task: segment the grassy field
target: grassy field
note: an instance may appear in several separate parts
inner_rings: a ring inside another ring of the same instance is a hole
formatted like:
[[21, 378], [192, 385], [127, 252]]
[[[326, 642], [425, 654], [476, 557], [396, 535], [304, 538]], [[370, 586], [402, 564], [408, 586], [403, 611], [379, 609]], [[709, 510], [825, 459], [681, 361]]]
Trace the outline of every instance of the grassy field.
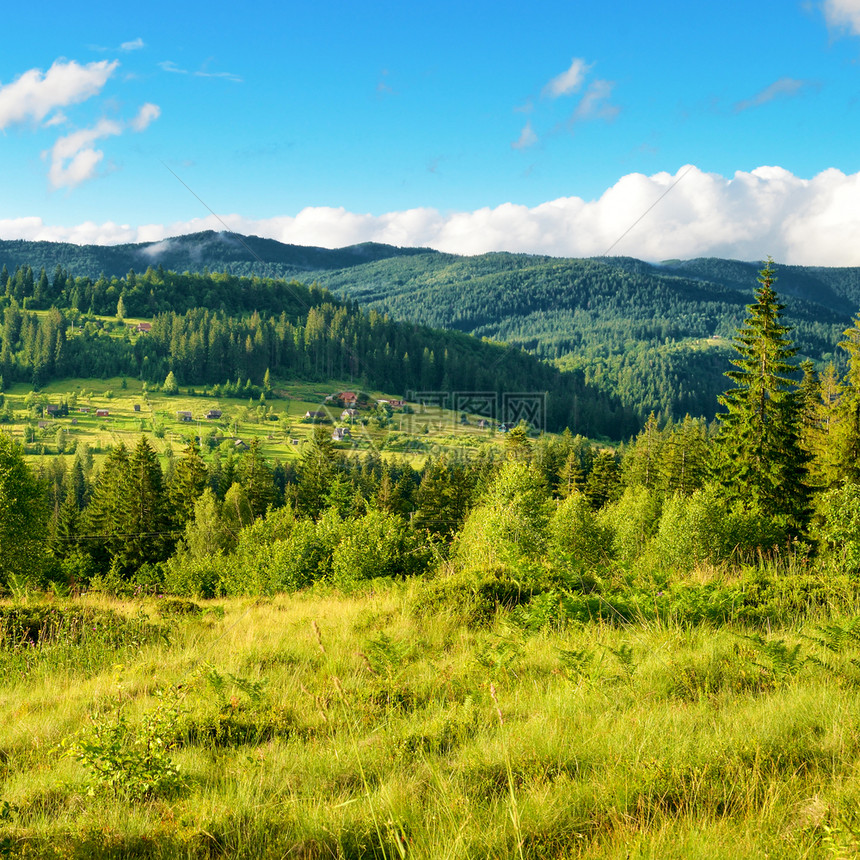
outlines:
[[[132, 448], [141, 434], [160, 440], [159, 454], [179, 453], [196, 437], [205, 451], [220, 447], [223, 454], [257, 438], [266, 458], [297, 458], [315, 426], [302, 420], [306, 412], [326, 412], [326, 428], [349, 427], [353, 440], [337, 444], [340, 449], [357, 453], [373, 451], [401, 456], [420, 464], [429, 453], [474, 451], [499, 439], [493, 429], [478, 429], [478, 416], [468, 416], [466, 425], [456, 412], [412, 403], [413, 413], [396, 410], [385, 427], [370, 420], [373, 410], [364, 407], [353, 422], [341, 420], [342, 408], [326, 400], [330, 395], [356, 389], [348, 383], [274, 383], [276, 394], [261, 405], [259, 398], [217, 396], [204, 389], [184, 389], [172, 397], [146, 387], [140, 381], [118, 377], [106, 379], [70, 379], [47, 385], [36, 394], [25, 384], [12, 385], [5, 391], [0, 428], [23, 443], [31, 463], [36, 464], [44, 455], [70, 454], [84, 442], [97, 457], [119, 441]], [[68, 416], [46, 415], [45, 406], [69, 403]], [[206, 419], [209, 410], [222, 411], [219, 419]], [[191, 412], [191, 421], [181, 420], [179, 412]], [[374, 399], [386, 396], [381, 392], [368, 392]], [[96, 414], [106, 409], [107, 415]]]
[[452, 606], [431, 608], [426, 584], [417, 581], [350, 595], [319, 591], [267, 600], [184, 603], [164, 598], [129, 604], [98, 598], [40, 600], [26, 595], [2, 605], [0, 756], [0, 854], [11, 857], [362, 858], [696, 858], [855, 857], [860, 849], [860, 644], [854, 634], [859, 606], [836, 607], [770, 630], [664, 624], [587, 624], [528, 635], [503, 611], [489, 625], [468, 625]]

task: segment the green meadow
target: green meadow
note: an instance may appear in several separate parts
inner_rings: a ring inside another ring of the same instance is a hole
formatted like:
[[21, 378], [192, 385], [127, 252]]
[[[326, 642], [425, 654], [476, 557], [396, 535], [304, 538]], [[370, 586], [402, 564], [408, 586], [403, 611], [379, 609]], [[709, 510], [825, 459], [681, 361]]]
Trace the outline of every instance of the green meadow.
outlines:
[[[344, 391], [362, 391], [348, 382], [311, 383], [303, 382], [276, 383], [269, 398], [256, 396], [224, 396], [206, 388], [182, 388], [177, 395], [168, 395], [137, 380], [117, 377], [107, 379], [75, 378], [49, 383], [36, 392], [24, 383], [10, 385], [3, 393], [4, 402], [0, 409], [0, 428], [24, 445], [28, 460], [35, 465], [45, 456], [74, 453], [78, 446], [85, 444], [97, 459], [120, 441], [131, 449], [142, 434], [154, 439], [161, 455], [178, 454], [196, 439], [204, 452], [238, 450], [257, 439], [264, 457], [271, 459], [300, 458], [303, 445], [314, 432], [315, 422], [304, 419], [307, 412], [324, 412], [324, 427], [346, 427], [351, 437], [338, 445], [341, 450], [358, 454], [374, 451], [399, 456], [418, 465], [431, 453], [472, 453], [499, 439], [493, 427], [479, 428], [480, 415], [465, 416], [436, 406], [411, 404], [412, 411], [397, 409], [380, 422], [374, 400], [395, 397], [378, 391], [367, 393], [371, 401], [359, 409], [354, 420], [340, 418], [344, 408], [325, 399]], [[68, 404], [68, 415], [48, 415], [47, 407]], [[218, 418], [206, 418], [213, 409], [222, 412]], [[179, 413], [190, 413], [190, 420], [184, 420]]]
[[619, 624], [604, 620], [559, 624], [532, 633], [515, 611], [501, 607], [479, 623], [456, 601], [444, 602], [432, 580], [395, 584], [377, 580], [369, 590], [345, 594], [316, 588], [293, 596], [196, 602], [164, 597], [126, 603], [96, 596], [45, 599], [23, 594], [2, 604], [0, 763], [2, 778], [0, 853], [14, 858], [573, 858], [848, 858], [860, 851], [860, 641], [856, 606], [835, 601], [756, 626], [738, 620], [718, 626], [654, 618]]

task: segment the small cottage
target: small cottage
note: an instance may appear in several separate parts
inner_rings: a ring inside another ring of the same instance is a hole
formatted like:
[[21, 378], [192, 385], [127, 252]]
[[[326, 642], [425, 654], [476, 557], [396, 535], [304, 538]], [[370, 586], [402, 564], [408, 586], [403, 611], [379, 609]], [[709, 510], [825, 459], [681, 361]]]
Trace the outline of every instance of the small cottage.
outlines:
[[216, 420], [222, 418], [222, 411], [218, 409], [211, 409], [206, 412], [206, 416], [205, 416], [207, 420]]
[[96, 412], [96, 416], [99, 417], [108, 417], [109, 415], [109, 410], [107, 409], [97, 409]]
[[178, 420], [185, 422], [191, 422], [193, 419], [192, 413], [189, 411], [177, 411], [176, 415]]
[[351, 439], [351, 434], [349, 428], [335, 428], [333, 432], [331, 437], [332, 441], [337, 442], [342, 442]]

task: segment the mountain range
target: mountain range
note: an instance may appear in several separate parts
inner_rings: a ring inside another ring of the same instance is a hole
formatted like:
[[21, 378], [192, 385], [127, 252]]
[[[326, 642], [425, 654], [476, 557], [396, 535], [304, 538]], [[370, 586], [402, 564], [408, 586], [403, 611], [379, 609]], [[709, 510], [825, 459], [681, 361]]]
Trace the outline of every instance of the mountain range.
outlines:
[[[716, 395], [728, 386], [724, 374], [731, 356], [731, 338], [744, 317], [762, 264], [709, 258], [653, 264], [630, 258], [571, 259], [498, 252], [468, 257], [422, 249], [367, 243], [334, 250], [285, 244], [269, 239], [208, 231], [149, 243], [107, 246], [0, 240], [0, 263], [10, 270], [26, 265], [50, 274], [59, 266], [75, 276], [117, 278], [152, 266], [180, 272], [219, 271], [317, 284], [392, 317], [517, 345], [564, 369], [581, 369], [587, 382], [615, 395], [643, 416], [653, 411], [678, 418], [686, 413], [712, 417], [717, 409]], [[787, 305], [785, 313], [800, 354], [821, 364], [840, 359], [837, 343], [860, 304], [860, 269], [777, 265], [779, 294]]]

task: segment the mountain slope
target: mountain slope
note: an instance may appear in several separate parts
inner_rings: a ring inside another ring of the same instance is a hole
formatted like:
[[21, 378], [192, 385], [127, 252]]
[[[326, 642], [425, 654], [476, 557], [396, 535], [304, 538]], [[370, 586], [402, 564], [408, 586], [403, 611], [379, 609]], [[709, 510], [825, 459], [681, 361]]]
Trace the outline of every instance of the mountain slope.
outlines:
[[[23, 262], [52, 274], [58, 264], [77, 275], [120, 277], [131, 269], [141, 272], [151, 265], [179, 271], [218, 271], [316, 282], [338, 295], [401, 319], [520, 346], [564, 369], [580, 369], [588, 382], [619, 398], [642, 418], [653, 410], [679, 418], [687, 413], [714, 416], [731, 354], [730, 340], [747, 313], [760, 264], [718, 259], [701, 259], [651, 264], [629, 258], [570, 259], [503, 253], [465, 257], [428, 250], [369, 244], [334, 250], [286, 245], [270, 240], [209, 232], [151, 243], [110, 247], [0, 241], [0, 261], [12, 270]], [[860, 269], [778, 266], [778, 292], [788, 305], [786, 315], [802, 355], [823, 362], [839, 356], [836, 344], [860, 302]]]

